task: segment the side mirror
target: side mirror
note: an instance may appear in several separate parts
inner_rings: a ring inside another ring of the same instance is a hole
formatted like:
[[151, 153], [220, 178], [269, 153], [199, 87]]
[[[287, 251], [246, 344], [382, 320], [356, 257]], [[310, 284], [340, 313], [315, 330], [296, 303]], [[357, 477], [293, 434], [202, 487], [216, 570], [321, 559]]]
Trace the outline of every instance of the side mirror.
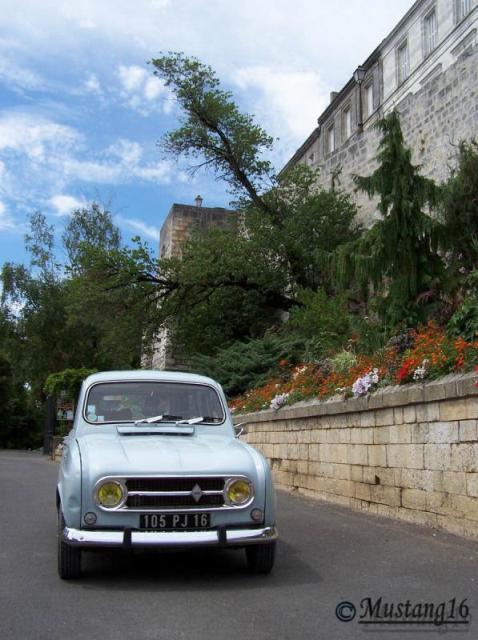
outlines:
[[245, 433], [245, 429], [244, 426], [246, 423], [242, 422], [244, 423], [239, 423], [235, 425], [234, 426], [235, 437], [238, 438], [244, 433]]

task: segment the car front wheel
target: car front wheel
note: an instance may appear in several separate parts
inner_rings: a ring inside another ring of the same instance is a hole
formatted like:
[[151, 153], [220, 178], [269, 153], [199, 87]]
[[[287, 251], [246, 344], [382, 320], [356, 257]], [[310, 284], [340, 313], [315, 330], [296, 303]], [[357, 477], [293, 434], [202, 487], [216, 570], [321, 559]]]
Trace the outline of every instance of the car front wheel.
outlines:
[[66, 544], [63, 540], [63, 530], [65, 526], [64, 518], [60, 507], [58, 511], [58, 573], [61, 579], [66, 579], [64, 580], [80, 578], [81, 570], [81, 549]]
[[260, 574], [266, 574], [270, 573], [274, 565], [275, 558], [276, 542], [253, 545], [246, 547], [246, 557], [249, 570], [253, 573]]

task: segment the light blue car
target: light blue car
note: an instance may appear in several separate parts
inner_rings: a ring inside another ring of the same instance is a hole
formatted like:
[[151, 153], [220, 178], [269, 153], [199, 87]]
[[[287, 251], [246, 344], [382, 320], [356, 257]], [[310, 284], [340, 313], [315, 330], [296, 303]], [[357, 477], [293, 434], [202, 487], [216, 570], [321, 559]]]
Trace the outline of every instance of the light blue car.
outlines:
[[219, 384], [208, 378], [193, 374], [141, 370], [97, 373], [85, 379], [79, 398], [73, 428], [66, 440], [57, 484], [58, 530], [58, 569], [61, 579], [80, 577], [82, 553], [87, 550], [106, 548], [192, 548], [196, 546], [244, 547], [249, 568], [255, 573], [269, 573], [273, 567], [278, 534], [275, 519], [275, 497], [270, 470], [266, 460], [258, 451], [237, 438], [224, 394]]

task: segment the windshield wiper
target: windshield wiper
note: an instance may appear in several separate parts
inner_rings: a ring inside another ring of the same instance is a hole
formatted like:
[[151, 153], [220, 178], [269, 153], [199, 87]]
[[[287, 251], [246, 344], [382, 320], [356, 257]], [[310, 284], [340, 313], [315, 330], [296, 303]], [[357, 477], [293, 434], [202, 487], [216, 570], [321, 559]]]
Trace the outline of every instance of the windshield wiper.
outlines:
[[177, 420], [181, 420], [182, 416], [175, 415], [169, 414], [162, 414], [164, 415], [155, 416], [148, 418], [139, 419], [134, 422], [135, 425], [140, 424], [146, 424], [144, 423], [150, 424], [162, 422], [173, 422]]
[[184, 424], [191, 425], [198, 424], [204, 421], [204, 417], [195, 417], [188, 419], [184, 419], [176, 421], [175, 425]]
[[135, 425], [144, 424], [150, 424], [164, 422], [173, 422], [177, 425], [183, 425], [181, 424], [191, 425], [198, 424], [204, 422], [209, 422], [213, 423], [220, 420], [220, 418], [213, 417], [207, 416], [193, 417], [188, 419], [184, 419], [180, 416], [169, 414], [162, 414], [164, 415], [155, 416], [148, 418], [139, 419], [134, 422]]
[[199, 417], [194, 417], [189, 419], [185, 419], [177, 421], [176, 424], [189, 424], [189, 425], [202, 423], [206, 423], [208, 424], [212, 423], [222, 422], [222, 419], [218, 417], [206, 416]]
[[145, 423], [150, 424], [163, 420], [163, 415], [158, 415], [160, 416], [154, 416], [149, 418], [145, 418], [137, 420], [133, 423], [136, 425]]

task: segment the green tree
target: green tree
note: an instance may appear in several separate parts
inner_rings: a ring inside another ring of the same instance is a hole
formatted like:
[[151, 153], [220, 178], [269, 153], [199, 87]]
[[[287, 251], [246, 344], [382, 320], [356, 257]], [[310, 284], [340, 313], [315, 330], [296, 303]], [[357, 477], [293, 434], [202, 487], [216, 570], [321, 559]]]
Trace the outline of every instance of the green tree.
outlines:
[[295, 296], [296, 289], [324, 287], [329, 291], [333, 290], [330, 274], [330, 257], [338, 244], [358, 238], [360, 231], [354, 220], [356, 209], [349, 197], [336, 191], [316, 190], [317, 175], [307, 167], [301, 166], [278, 177], [264, 154], [272, 148], [272, 140], [250, 115], [241, 113], [229, 92], [223, 90], [214, 71], [196, 59], [176, 52], [152, 60], [154, 71], [176, 97], [183, 115], [180, 127], [163, 137], [162, 146], [166, 153], [193, 159], [192, 172], [204, 167], [212, 169], [218, 178], [227, 182], [240, 210], [237, 234], [211, 233], [193, 238], [183, 252], [182, 260], [160, 260], [151, 280], [158, 289], [158, 322], [174, 324], [174, 331], [182, 343], [193, 352], [198, 348], [206, 351], [238, 339], [255, 337], [279, 322], [279, 318], [299, 302]]
[[42, 397], [43, 382], [48, 372], [62, 368], [65, 360], [74, 348], [68, 351], [65, 344], [64, 336], [66, 321], [64, 290], [60, 268], [56, 261], [54, 251], [55, 246], [53, 227], [47, 224], [45, 216], [40, 212], [36, 212], [30, 216], [30, 231], [25, 238], [25, 244], [30, 257], [30, 266], [7, 263], [2, 268], [2, 307], [9, 316], [17, 339], [10, 343], [9, 361], [16, 363], [16, 367], [23, 383], [31, 389], [33, 397], [38, 399]]
[[441, 244], [446, 254], [447, 262], [457, 271], [464, 273], [474, 270], [478, 264], [478, 144], [475, 140], [468, 143], [463, 141], [459, 144], [457, 159], [457, 165], [443, 189], [443, 200], [439, 211], [441, 220], [443, 224], [443, 232], [441, 236]]
[[76, 401], [81, 388], [82, 382], [90, 375], [97, 371], [94, 369], [78, 368], [80, 369], [66, 369], [60, 372], [50, 374], [45, 381], [45, 392], [49, 395], [55, 395], [57, 396], [63, 393], [71, 400]]
[[157, 330], [157, 311], [159, 288], [156, 273], [157, 261], [153, 258], [148, 247], [140, 242], [138, 238], [134, 238], [135, 246], [116, 249], [107, 249], [91, 246], [84, 246], [78, 266], [78, 273], [66, 281], [67, 309], [72, 319], [86, 318], [89, 328], [93, 331], [88, 349], [90, 356], [87, 361], [81, 360], [69, 366], [75, 367], [93, 367], [99, 370], [133, 368], [140, 367], [141, 351]]
[[275, 216], [275, 211], [269, 207], [260, 194], [274, 184], [274, 175], [271, 162], [261, 157], [261, 152], [271, 148], [273, 140], [259, 125], [255, 124], [252, 116], [241, 113], [232, 98], [231, 93], [220, 88], [220, 82], [212, 68], [193, 57], [188, 57], [181, 53], [170, 53], [151, 60], [155, 73], [173, 93], [183, 113], [183, 121], [179, 128], [166, 134], [162, 141], [163, 147], [169, 154], [199, 159], [199, 163], [190, 168], [193, 172], [202, 167], [209, 167], [230, 186], [232, 192], [238, 195], [245, 194], [257, 208]]
[[248, 237], [254, 237], [260, 251], [268, 247], [268, 252], [287, 266], [289, 282], [298, 287], [313, 290], [322, 287], [329, 293], [336, 291], [331, 275], [330, 262], [335, 250], [342, 244], [358, 239], [362, 231], [361, 225], [356, 221], [357, 210], [350, 195], [335, 189], [328, 190], [317, 185], [318, 173], [303, 165], [299, 165], [281, 175], [276, 186], [263, 196], [272, 207], [282, 212], [282, 222], [279, 228], [275, 223], [274, 219], [252, 207], [247, 208], [245, 225]]
[[210, 353], [212, 349], [229, 344], [234, 340], [261, 335], [267, 327], [279, 322], [280, 311], [288, 311], [295, 301], [286, 290], [288, 280], [285, 265], [265, 246], [258, 246], [255, 238], [239, 235], [231, 231], [212, 230], [205, 235], [197, 234], [185, 245], [181, 259], [160, 260], [158, 272], [160, 301], [158, 312], [159, 321], [167, 323], [173, 330], [177, 339], [188, 353], [200, 352]]
[[[114, 248], [118, 235], [108, 215], [98, 217], [98, 208], [83, 209], [70, 231], [64, 234], [64, 240], [71, 240], [69, 247], [74, 250], [75, 266], [68, 264], [66, 271], [59, 266], [56, 256], [53, 230], [41, 213], [35, 213], [30, 220], [31, 229], [26, 239], [27, 249], [31, 257], [31, 266], [6, 264], [2, 268], [2, 310], [9, 318], [10, 336], [16, 336], [8, 341], [8, 361], [15, 362], [20, 380], [29, 387], [33, 398], [42, 399], [45, 381], [49, 374], [69, 369], [86, 368], [107, 369], [137, 367], [140, 363], [143, 320], [148, 315], [144, 310], [144, 296], [139, 285], [121, 292], [109, 278], [108, 269], [114, 261], [116, 267], [119, 259], [128, 250]], [[100, 224], [103, 220], [105, 229], [98, 228], [96, 238], [90, 242], [84, 230]], [[130, 263], [123, 262], [124, 270], [130, 267]], [[137, 256], [132, 249], [129, 253], [134, 256], [137, 263]]]
[[428, 304], [437, 299], [444, 275], [443, 263], [437, 251], [437, 223], [427, 214], [427, 207], [432, 208], [437, 206], [439, 192], [434, 182], [420, 175], [419, 168], [412, 164], [410, 151], [404, 144], [398, 113], [394, 111], [376, 124], [382, 134], [377, 157], [379, 165], [370, 177], [355, 177], [356, 186], [367, 193], [369, 197], [379, 196], [378, 207], [381, 217], [358, 241], [349, 244], [338, 251], [338, 277], [343, 283], [355, 278], [364, 287], [373, 286], [380, 302], [378, 309], [384, 319], [391, 325], [401, 322], [412, 324], [426, 316]]
[[83, 253], [93, 248], [98, 248], [104, 251], [114, 250], [120, 248], [121, 236], [118, 228], [113, 222], [111, 212], [96, 202], [92, 202], [89, 206], [75, 210], [62, 236], [62, 241], [67, 253], [70, 268], [78, 269], [82, 261]]

